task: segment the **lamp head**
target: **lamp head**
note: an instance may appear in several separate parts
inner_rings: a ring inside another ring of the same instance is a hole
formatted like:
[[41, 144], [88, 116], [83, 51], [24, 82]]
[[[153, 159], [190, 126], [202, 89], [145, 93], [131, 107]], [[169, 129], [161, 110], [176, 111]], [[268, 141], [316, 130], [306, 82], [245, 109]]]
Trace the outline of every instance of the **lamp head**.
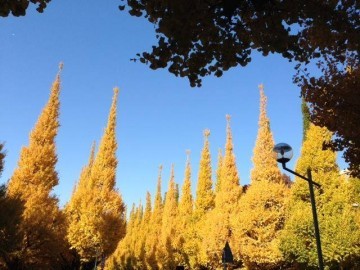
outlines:
[[291, 146], [285, 143], [280, 143], [276, 145], [275, 146], [273, 149], [274, 154], [277, 161], [280, 163], [284, 164], [291, 160], [291, 159], [293, 155], [293, 151]]

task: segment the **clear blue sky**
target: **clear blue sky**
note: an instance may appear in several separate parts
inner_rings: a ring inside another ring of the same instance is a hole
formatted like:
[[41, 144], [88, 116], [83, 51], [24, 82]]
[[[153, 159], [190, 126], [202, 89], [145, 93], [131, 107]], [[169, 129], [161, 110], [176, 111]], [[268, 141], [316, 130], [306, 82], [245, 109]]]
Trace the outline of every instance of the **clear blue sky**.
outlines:
[[57, 72], [59, 62], [63, 61], [60, 128], [57, 138], [59, 183], [54, 192], [58, 195], [62, 206], [68, 201], [82, 168], [88, 160], [91, 145], [94, 140], [99, 141], [106, 123], [114, 86], [120, 87], [117, 131], [118, 153], [117, 185], [127, 205], [144, 201], [146, 191], [155, 192], [159, 164], [163, 164], [163, 191], [167, 189], [170, 167], [174, 163], [176, 180], [180, 185], [183, 180], [186, 150], [190, 148], [193, 173], [193, 187], [196, 183], [200, 154], [203, 144], [203, 130], [208, 127], [211, 131], [210, 140], [213, 168], [216, 169], [218, 149], [225, 147], [225, 114], [230, 114], [237, 163], [242, 185], [249, 183], [249, 177], [252, 164], [251, 159], [258, 126], [259, 100], [258, 84], [264, 83], [268, 102], [268, 113], [276, 142], [287, 142], [294, 147], [294, 161], [298, 158], [302, 136], [302, 126], [299, 90], [292, 82], [293, 65], [279, 56], [264, 57], [256, 54], [248, 67], [231, 69], [220, 78], [205, 78], [202, 88], [191, 88], [186, 78], [176, 78], [165, 70], [154, 71], [142, 64], [129, 61], [136, 53], [151, 49], [155, 41], [154, 27], [144, 19], [131, 17], [127, 12], [119, 12], [118, 7], [119, 1], [52, 1], [43, 14], [35, 12], [33, 6], [23, 18], [0, 18], [0, 140], [6, 143], [7, 154], [5, 168], [0, 183], [4, 183], [10, 178], [18, 160], [21, 147], [28, 144], [28, 136], [49, 96], [49, 90]]

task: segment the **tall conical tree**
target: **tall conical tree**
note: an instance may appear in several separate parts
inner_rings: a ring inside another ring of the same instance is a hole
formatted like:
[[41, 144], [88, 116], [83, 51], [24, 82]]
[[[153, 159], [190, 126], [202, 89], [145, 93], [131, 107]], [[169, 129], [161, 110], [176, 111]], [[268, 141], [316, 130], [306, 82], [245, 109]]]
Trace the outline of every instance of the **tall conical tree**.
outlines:
[[60, 72], [62, 68], [62, 64], [60, 64], [60, 70], [52, 86], [49, 99], [30, 134], [29, 145], [21, 149], [20, 158], [16, 169], [9, 182], [8, 189], [8, 198], [21, 199], [24, 203], [23, 219], [20, 228], [23, 234], [23, 245], [16, 255], [16, 260], [21, 264], [17, 267], [44, 269], [48, 269], [59, 262], [61, 249], [64, 245], [63, 237], [64, 237], [63, 217], [59, 210], [57, 198], [51, 194], [54, 188], [58, 183], [58, 175], [55, 168], [57, 161], [55, 138], [57, 134], [59, 126], [59, 109], [60, 103], [59, 99], [60, 89]]
[[87, 176], [84, 195], [81, 199], [82, 202], [81, 217], [69, 230], [68, 238], [73, 248], [75, 248], [84, 263], [102, 260], [114, 251], [118, 242], [125, 235], [125, 207], [120, 194], [115, 189], [116, 169], [117, 165], [116, 152], [117, 147], [116, 138], [116, 107], [117, 103], [118, 89], [115, 89], [107, 125], [99, 146], [99, 150], [92, 164], [90, 174]]
[[157, 256], [160, 263], [162, 269], [175, 269], [177, 261], [176, 260], [175, 248], [173, 238], [177, 233], [176, 229], [177, 225], [176, 223], [178, 215], [178, 206], [176, 196], [176, 186], [174, 172], [174, 167], [172, 164], [171, 170], [169, 184], [164, 206], [163, 211], [163, 215], [161, 231], [161, 245]]
[[240, 200], [239, 215], [234, 216], [234, 234], [235, 244], [234, 251], [241, 255], [242, 260], [249, 269], [279, 269], [283, 263], [283, 258], [279, 248], [279, 236], [284, 226], [285, 214], [285, 202], [289, 193], [289, 188], [284, 184], [281, 173], [275, 160], [272, 156], [272, 150], [274, 146], [274, 142], [270, 128], [270, 123], [266, 113], [266, 98], [264, 94], [263, 85], [260, 85], [260, 108], [259, 127], [257, 139], [254, 150], [253, 162], [254, 164], [251, 175], [251, 179], [252, 183]]
[[[356, 212], [352, 206], [351, 195], [349, 191], [349, 186], [340, 174], [336, 161], [336, 154], [330, 150], [323, 150], [323, 143], [327, 142], [331, 139], [332, 135], [327, 129], [310, 124], [310, 126], [306, 133], [306, 137], [301, 150], [301, 155], [296, 166], [296, 171], [301, 174], [306, 175], [307, 168], [311, 168], [313, 179], [321, 184], [321, 189], [316, 189], [315, 193], [323, 254], [325, 264], [331, 269], [352, 269], [359, 260], [360, 249], [358, 244], [360, 241], [360, 230], [359, 225], [356, 220]], [[317, 259], [316, 246], [308, 187], [308, 183], [300, 178], [296, 177], [295, 182], [292, 188], [292, 193], [289, 205], [289, 212], [285, 228], [282, 234], [280, 247], [286, 259], [296, 262], [306, 268], [316, 267], [318, 264]]]
[[151, 269], [160, 269], [156, 258], [157, 249], [159, 248], [159, 244], [161, 236], [160, 234], [161, 232], [162, 223], [163, 207], [161, 190], [162, 178], [162, 164], [159, 167], [158, 179], [157, 184], [157, 191], [155, 197], [154, 206], [150, 222], [150, 230], [146, 239], [145, 245], [145, 249], [147, 256], [146, 255], [147, 261], [147, 266]]
[[209, 142], [208, 138], [210, 135], [210, 130], [206, 129], [204, 132], [204, 144], [201, 155], [199, 170], [197, 188], [196, 192], [195, 207], [195, 215], [197, 219], [201, 219], [205, 214], [214, 208], [214, 194], [212, 188], [212, 177], [211, 158], [209, 146]]
[[141, 249], [143, 253], [144, 254], [141, 254], [142, 265], [142, 269], [151, 269], [150, 265], [148, 265], [147, 261], [146, 240], [151, 230], [151, 221], [152, 209], [151, 196], [150, 192], [146, 192], [146, 202], [144, 214], [142, 221], [141, 228], [140, 237], [139, 241], [141, 244]]
[[219, 195], [216, 196], [216, 207], [219, 209], [223, 209], [228, 214], [232, 213], [236, 204], [237, 204], [240, 198], [241, 194], [240, 180], [236, 164], [236, 159], [233, 150], [233, 145], [232, 134], [230, 124], [230, 115], [226, 115], [227, 123], [227, 135], [225, 149], [225, 153], [224, 158], [222, 164], [222, 175], [220, 183], [221, 183], [220, 188]]
[[188, 252], [190, 255], [190, 264], [192, 269], [199, 267], [199, 264], [206, 260], [206, 256], [202, 256], [200, 252], [203, 241], [203, 236], [201, 231], [206, 221], [206, 216], [211, 212], [214, 207], [214, 192], [212, 189], [212, 177], [211, 156], [210, 152], [209, 143], [210, 130], [206, 129], [204, 132], [204, 145], [201, 154], [200, 162], [194, 207], [193, 218], [191, 224], [188, 229], [188, 242], [187, 244]]
[[230, 124], [230, 116], [226, 115], [227, 125], [226, 131], [227, 135], [226, 140], [225, 153], [223, 161], [219, 190], [216, 195], [215, 202], [215, 207], [211, 214], [207, 218], [207, 225], [203, 227], [203, 239], [201, 255], [202, 257], [202, 263], [206, 262], [211, 264], [212, 267], [220, 267], [219, 263], [221, 260], [221, 253], [226, 241], [229, 241], [231, 246], [233, 241], [231, 219], [238, 213], [240, 196], [243, 192], [239, 183], [239, 179], [233, 147], [232, 134]]
[[253, 152], [253, 168], [251, 171], [251, 179], [252, 183], [259, 181], [263, 181], [278, 182], [282, 181], [281, 173], [278, 167], [277, 161], [273, 157], [274, 140], [272, 133], [270, 129], [270, 123], [269, 119], [267, 115], [266, 107], [267, 103], [267, 98], [264, 93], [264, 89], [263, 84], [259, 85], [260, 97], [260, 105], [259, 126], [258, 131], [257, 138]]
[[188, 241], [192, 238], [188, 236], [189, 227], [191, 226], [193, 210], [193, 199], [191, 191], [191, 173], [190, 154], [190, 150], [187, 150], [187, 157], [185, 169], [185, 173], [179, 205], [178, 226], [179, 229], [176, 236], [176, 249], [179, 254], [179, 262], [181, 265], [185, 265], [190, 268], [189, 254], [192, 250], [190, 241]]
[[187, 150], [187, 157], [185, 169], [185, 175], [182, 188], [182, 191], [179, 204], [179, 215], [181, 219], [184, 226], [182, 227], [185, 227], [185, 223], [189, 220], [192, 214], [193, 210], [193, 199], [191, 191], [191, 173], [190, 154], [190, 150]]

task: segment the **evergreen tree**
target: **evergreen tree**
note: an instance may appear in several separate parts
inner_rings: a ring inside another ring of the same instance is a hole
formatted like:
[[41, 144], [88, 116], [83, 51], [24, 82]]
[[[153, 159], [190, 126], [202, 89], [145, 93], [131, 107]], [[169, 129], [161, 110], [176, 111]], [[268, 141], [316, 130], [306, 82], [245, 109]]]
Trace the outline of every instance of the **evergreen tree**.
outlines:
[[220, 266], [222, 250], [227, 240], [232, 247], [233, 240], [231, 220], [238, 214], [239, 202], [242, 191], [239, 180], [235, 156], [233, 152], [233, 147], [232, 134], [230, 124], [230, 116], [226, 115], [227, 123], [227, 132], [224, 158], [222, 164], [220, 185], [215, 200], [215, 209], [207, 216], [207, 224], [202, 229], [203, 242], [202, 244], [201, 257], [202, 264], [213, 267], [218, 267]]
[[[323, 143], [329, 141], [332, 135], [327, 129], [310, 124], [306, 137], [301, 150], [301, 155], [296, 166], [296, 171], [305, 176], [307, 168], [311, 168], [312, 172], [313, 180], [321, 184], [321, 188], [315, 191], [316, 201], [320, 230], [322, 247], [325, 264], [331, 269], [348, 269], [359, 267], [359, 255], [360, 229], [357, 221], [357, 214], [355, 210], [352, 206], [350, 189], [343, 176], [339, 174], [339, 169], [336, 163], [336, 154], [330, 150], [323, 150]], [[314, 236], [314, 228], [307, 182], [296, 177], [293, 187], [289, 207], [289, 212], [286, 223], [285, 229], [281, 238], [281, 249], [285, 257], [288, 261], [292, 261], [307, 268], [315, 267], [318, 265], [316, 249], [316, 242]]]
[[[125, 234], [125, 207], [120, 194], [115, 189], [116, 169], [117, 165], [116, 152], [117, 146], [115, 133], [116, 125], [116, 107], [117, 103], [118, 89], [114, 88], [114, 94], [107, 125], [100, 143], [98, 152], [95, 158], [91, 157], [89, 164], [83, 171], [81, 175], [85, 179], [80, 179], [78, 186], [73, 196], [75, 199], [72, 203], [79, 205], [78, 217], [68, 217], [71, 221], [68, 231], [68, 238], [71, 245], [79, 254], [83, 263], [92, 265], [97, 263], [97, 261], [102, 261], [114, 251], [119, 241]], [[75, 212], [69, 211], [70, 216]], [[69, 210], [73, 207], [69, 205]], [[80, 198], [78, 202], [76, 198]]]
[[251, 179], [252, 183], [265, 180], [273, 182], [278, 182], [282, 181], [281, 173], [278, 167], [277, 162], [273, 157], [273, 153], [274, 141], [272, 133], [270, 129], [270, 123], [269, 119], [267, 115], [266, 107], [267, 103], [267, 98], [264, 93], [263, 85], [259, 85], [260, 97], [260, 104], [259, 127], [252, 160], [253, 162], [253, 168], [251, 171]]
[[[17, 167], [8, 184], [7, 196], [11, 199], [20, 200], [24, 203], [24, 210], [22, 214], [22, 221], [20, 225], [19, 230], [23, 236], [21, 247], [13, 255], [15, 265], [11, 269], [26, 269], [30, 268], [43, 269], [53, 269], [59, 266], [61, 259], [61, 254], [65, 248], [64, 235], [65, 231], [64, 224], [64, 218], [58, 207], [58, 200], [52, 193], [53, 189], [58, 183], [58, 175], [56, 171], [57, 156], [56, 151], [55, 138], [57, 134], [59, 125], [59, 109], [60, 103], [59, 99], [60, 89], [60, 72], [59, 72], [52, 86], [49, 99], [38, 119], [30, 135], [28, 146], [21, 149], [20, 157]], [[62, 63], [59, 68], [62, 69]]]

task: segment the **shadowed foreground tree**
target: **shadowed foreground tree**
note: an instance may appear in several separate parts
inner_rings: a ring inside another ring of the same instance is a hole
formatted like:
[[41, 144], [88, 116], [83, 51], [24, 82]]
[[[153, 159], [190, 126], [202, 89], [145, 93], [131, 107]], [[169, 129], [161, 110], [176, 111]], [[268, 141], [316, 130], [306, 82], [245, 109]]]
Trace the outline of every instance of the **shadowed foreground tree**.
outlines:
[[[141, 62], [149, 63], [152, 69], [164, 68], [168, 67], [169, 71], [177, 76], [188, 77], [192, 86], [201, 85], [201, 77], [212, 74], [219, 77], [228, 69], [239, 65], [246, 66], [251, 60], [251, 54], [254, 49], [266, 56], [270, 53], [278, 53], [290, 60], [294, 60], [304, 63], [323, 54], [331, 53], [339, 57], [345, 50], [358, 50], [358, 13], [359, 5], [356, 0], [338, 1], [312, 1], [304, 0], [295, 2], [288, 0], [279, 1], [235, 0], [231, 1], [225, 0], [194, 1], [190, 3], [179, 0], [175, 0], [170, 2], [161, 0], [129, 0], [127, 4], [130, 15], [139, 17], [143, 16], [153, 23], [157, 34], [158, 44], [154, 46], [152, 52], [139, 54]], [[126, 6], [120, 6], [121, 11]]]
[[[148, 64], [151, 69], [166, 68], [176, 76], [189, 78], [191, 86], [201, 86], [202, 77], [213, 74], [219, 78], [224, 72], [235, 66], [246, 66], [251, 60], [252, 51], [259, 51], [265, 56], [271, 53], [276, 53], [289, 60], [297, 62], [294, 82], [301, 86], [304, 99], [314, 106], [311, 111], [312, 120], [316, 125], [325, 126], [338, 136], [330, 145], [334, 149], [341, 150], [345, 149], [344, 156], [349, 163], [353, 176], [360, 176], [360, 127], [359, 123], [360, 113], [360, 96], [358, 92], [360, 81], [359, 71], [360, 17], [360, 2], [355, 0], [341, 0], [327, 1], [301, 0], [297, 1], [287, 0], [278, 1], [274, 0], [263, 1], [253, 0], [202, 0], [196, 1], [130, 0], [126, 3], [131, 16], [144, 16], [155, 27], [157, 42], [150, 52], [144, 52], [137, 55], [140, 62]], [[307, 72], [307, 65], [318, 63], [320, 74], [317, 78]], [[126, 6], [119, 6], [121, 11]]]
[[[19, 230], [19, 226], [22, 220], [23, 204], [21, 200], [17, 198], [13, 199], [6, 196], [6, 186], [1, 184], [0, 189], [0, 269], [11, 269], [16, 263], [12, 257], [13, 252], [17, 250], [21, 244], [22, 235]], [[5, 144], [0, 144], [0, 177], [4, 167], [5, 152], [3, 148]]]
[[16, 0], [2, 0], [0, 3], [0, 17], [6, 17], [11, 13], [12, 15], [17, 17], [26, 15], [26, 11], [29, 6], [30, 2], [38, 6], [37, 7], [36, 10], [41, 13], [42, 13], [47, 6], [47, 4], [52, 0], [20, 0], [22, 1]]
[[315, 124], [322, 127], [324, 126], [329, 130], [334, 133], [335, 137], [330, 141], [324, 144], [324, 148], [328, 148], [339, 151], [344, 150], [343, 156], [345, 160], [349, 165], [350, 174], [355, 177], [360, 177], [360, 94], [360, 77], [359, 60], [358, 55], [351, 55], [352, 59], [348, 60], [346, 69], [343, 65], [339, 65], [337, 60], [328, 60], [328, 65], [323, 64], [324, 74], [318, 78], [311, 77], [303, 75], [299, 84], [302, 89], [302, 94], [305, 100], [310, 103], [311, 120]]

